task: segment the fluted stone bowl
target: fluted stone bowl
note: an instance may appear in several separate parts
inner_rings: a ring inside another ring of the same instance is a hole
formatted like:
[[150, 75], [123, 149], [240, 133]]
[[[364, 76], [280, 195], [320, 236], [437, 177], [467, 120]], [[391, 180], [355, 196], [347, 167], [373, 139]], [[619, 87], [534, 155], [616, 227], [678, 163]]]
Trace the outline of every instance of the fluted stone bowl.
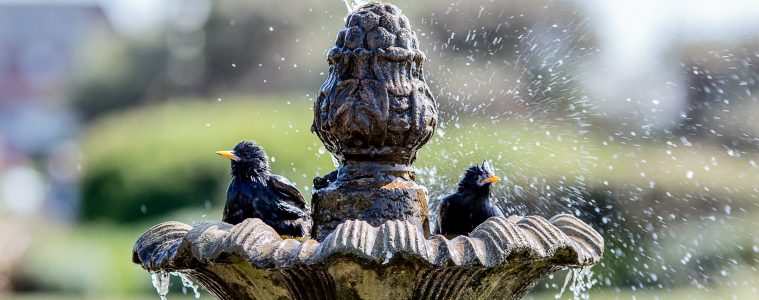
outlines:
[[363, 221], [346, 221], [322, 241], [283, 239], [270, 227], [258, 219], [248, 219], [235, 226], [221, 222], [202, 222], [192, 226], [178, 222], [165, 222], [152, 227], [139, 238], [133, 249], [133, 261], [149, 271], [180, 272], [197, 281], [220, 299], [518, 299], [546, 276], [559, 269], [588, 266], [596, 263], [602, 258], [603, 238], [585, 223], [570, 215], [561, 214], [548, 220], [535, 216], [501, 218], [491, 218], [479, 226], [468, 236], [459, 236], [449, 240], [439, 234], [426, 240], [418, 227], [406, 221], [389, 221], [376, 228]]

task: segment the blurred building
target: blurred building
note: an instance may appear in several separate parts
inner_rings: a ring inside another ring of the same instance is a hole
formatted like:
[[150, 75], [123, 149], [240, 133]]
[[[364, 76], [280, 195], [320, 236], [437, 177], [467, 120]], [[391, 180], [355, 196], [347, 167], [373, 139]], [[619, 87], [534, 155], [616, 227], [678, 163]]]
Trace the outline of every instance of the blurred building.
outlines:
[[74, 69], [79, 51], [94, 34], [111, 28], [102, 10], [95, 4], [68, 5], [38, 2], [25, 3], [21, 2], [4, 3], [0, 2], [0, 130], [0, 139], [13, 151], [35, 154], [44, 154], [48, 148], [58, 140], [72, 133], [76, 123], [74, 116], [66, 107], [67, 84], [71, 79], [70, 75]]
[[[13, 182], [13, 170], [23, 169], [36, 174], [43, 183], [35, 186], [43, 191], [2, 191], [2, 209], [14, 213], [13, 207], [20, 207], [14, 202], [41, 203], [35, 208], [26, 207], [23, 213], [42, 209], [42, 205], [49, 205], [48, 210], [68, 215], [69, 210], [60, 207], [70, 207], [75, 201], [75, 177], [68, 172], [60, 172], [60, 163], [54, 163], [55, 170], [50, 170], [50, 162], [73, 161], [62, 156], [76, 155], [71, 151], [59, 151], [63, 149], [71, 149], [69, 140], [75, 137], [78, 129], [77, 117], [69, 107], [68, 97], [70, 84], [83, 51], [94, 37], [104, 33], [111, 33], [111, 27], [101, 8], [96, 3], [64, 4], [57, 2], [31, 1], [27, 2], [13, 1], [0, 1], [0, 179], [5, 187], [18, 189], [19, 185]], [[8, 195], [38, 195], [45, 199], [23, 199]], [[70, 165], [69, 169], [74, 170], [76, 165]]]

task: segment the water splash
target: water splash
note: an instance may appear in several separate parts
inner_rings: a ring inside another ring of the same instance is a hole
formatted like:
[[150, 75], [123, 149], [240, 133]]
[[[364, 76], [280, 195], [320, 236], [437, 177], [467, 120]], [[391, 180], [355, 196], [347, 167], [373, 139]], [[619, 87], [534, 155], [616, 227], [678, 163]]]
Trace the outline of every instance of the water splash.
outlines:
[[169, 273], [161, 271], [159, 272], [151, 272], [151, 278], [152, 284], [155, 289], [162, 300], [166, 300], [167, 298], [168, 291], [170, 279]]
[[592, 265], [578, 269], [570, 269], [567, 273], [564, 284], [559, 293], [555, 295], [555, 299], [560, 299], [568, 286], [569, 286], [569, 290], [573, 292], [573, 300], [586, 300], [590, 299], [589, 292], [590, 288], [598, 281], [592, 277], [595, 275], [591, 269]]
[[343, 0], [349, 13], [354, 11], [355, 10], [359, 7], [374, 1], [368, 0]]
[[167, 300], [167, 295], [169, 291], [170, 275], [179, 277], [182, 283], [183, 287], [183, 291], [186, 295], [186, 289], [189, 288], [193, 290], [195, 299], [199, 299], [200, 297], [199, 285], [195, 284], [187, 275], [177, 272], [166, 272], [161, 271], [157, 272], [150, 272], [151, 276], [151, 281], [153, 286], [156, 290], [161, 300]]
[[186, 295], [186, 289], [189, 288], [193, 290], [194, 296], [196, 299], [200, 299], [199, 285], [195, 284], [187, 275], [177, 272], [173, 272], [170, 274], [180, 278], [183, 285], [183, 291]]

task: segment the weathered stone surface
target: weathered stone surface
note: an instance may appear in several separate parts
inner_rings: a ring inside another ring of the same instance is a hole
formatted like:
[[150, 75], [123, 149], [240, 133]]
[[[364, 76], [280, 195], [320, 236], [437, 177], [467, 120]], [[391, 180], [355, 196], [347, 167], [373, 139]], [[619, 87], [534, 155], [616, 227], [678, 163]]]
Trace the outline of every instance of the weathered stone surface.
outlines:
[[362, 6], [349, 15], [345, 26], [338, 33], [335, 45], [328, 53], [329, 74], [314, 104], [314, 118], [311, 130], [315, 133], [340, 164], [337, 173], [314, 179], [314, 193], [312, 198], [314, 227], [311, 234], [321, 241], [342, 222], [353, 219], [364, 220], [375, 226], [394, 219], [408, 220], [418, 226], [425, 235], [429, 236], [426, 189], [413, 182], [414, 173], [410, 166], [415, 160], [417, 151], [433, 136], [438, 117], [437, 104], [425, 81], [422, 67], [426, 59], [424, 53], [419, 50], [417, 38], [407, 19], [395, 5], [374, 3]]
[[340, 164], [336, 171], [314, 179], [312, 240], [281, 239], [274, 230], [259, 219], [248, 219], [234, 226], [221, 222], [202, 222], [191, 226], [177, 222], [167, 222], [154, 226], [140, 237], [134, 247], [133, 261], [151, 272], [181, 272], [193, 278], [221, 299], [515, 299], [521, 297], [548, 274], [561, 268], [593, 265], [601, 259], [604, 247], [602, 237], [583, 222], [570, 215], [560, 215], [548, 220], [538, 217], [491, 218], [479, 226], [468, 236], [459, 236], [452, 239], [437, 235], [430, 238], [426, 189], [414, 182], [413, 162], [419, 149], [432, 137], [437, 124], [437, 105], [425, 82], [422, 66], [426, 59], [407, 18], [392, 4], [369, 4], [359, 8], [348, 16], [346, 27], [339, 31], [335, 45], [328, 53], [329, 74], [315, 103], [312, 129]]
[[367, 221], [371, 226], [378, 226], [390, 220], [406, 220], [417, 226], [424, 234], [429, 235], [428, 211], [426, 189], [410, 180], [407, 185], [401, 187], [389, 185], [373, 188], [348, 188], [332, 187], [316, 190], [312, 196], [313, 218], [315, 222], [312, 235], [318, 240], [322, 240], [346, 220], [354, 220], [358, 219]]
[[314, 107], [314, 120], [312, 129], [341, 164], [353, 161], [365, 161], [378, 163], [410, 165], [415, 159], [417, 150], [431, 138], [437, 124], [437, 104], [425, 81], [422, 67], [427, 57], [419, 50], [417, 38], [407, 19], [396, 6], [387, 3], [369, 4], [359, 8], [348, 16], [346, 26], [338, 32], [336, 44], [328, 53], [329, 76], [322, 86]]
[[314, 222], [311, 236], [321, 241], [329, 234], [336, 229], [337, 225], [347, 220], [363, 220], [374, 226], [378, 226], [390, 220], [406, 220], [416, 225], [428, 237], [430, 232], [428, 219], [429, 213], [426, 188], [414, 182], [414, 172], [411, 167], [403, 165], [392, 165], [365, 163], [360, 163], [340, 166], [336, 173], [332, 173], [322, 178], [315, 179], [315, 189], [312, 195], [312, 218]]
[[591, 265], [599, 261], [603, 252], [603, 240], [600, 235], [580, 220], [570, 215], [559, 215], [549, 221], [539, 217], [492, 218], [475, 229], [470, 236], [459, 236], [451, 240], [439, 235], [427, 240], [419, 227], [409, 221], [393, 220], [376, 227], [364, 221], [348, 221], [341, 224], [321, 242], [314, 240], [301, 241], [281, 238], [273, 229], [257, 219], [249, 219], [235, 226], [221, 222], [204, 222], [191, 226], [177, 222], [165, 222], [150, 229], [135, 243], [133, 260], [149, 271], [176, 271], [184, 273], [197, 280], [221, 299], [386, 299], [519, 298], [548, 274], [561, 268]]

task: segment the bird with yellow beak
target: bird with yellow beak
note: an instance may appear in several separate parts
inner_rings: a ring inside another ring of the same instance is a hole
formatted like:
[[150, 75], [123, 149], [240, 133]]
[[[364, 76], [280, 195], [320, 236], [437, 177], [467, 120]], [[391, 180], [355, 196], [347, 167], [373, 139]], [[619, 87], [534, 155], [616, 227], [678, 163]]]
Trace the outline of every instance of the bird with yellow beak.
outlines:
[[271, 174], [268, 158], [264, 150], [253, 142], [243, 141], [236, 145], [233, 151], [218, 151], [215, 153], [231, 161], [231, 170], [232, 180], [227, 191], [227, 199], [223, 214], [223, 221], [235, 225], [248, 218], [257, 218], [273, 228], [281, 235], [296, 237], [308, 237], [312, 224], [310, 213], [303, 196], [293, 184], [283, 176]]
[[441, 199], [441, 203], [439, 207], [435, 234], [450, 235], [464, 235], [468, 234], [476, 227], [491, 217], [504, 217], [502, 211], [491, 201], [490, 197], [491, 185], [501, 181], [500, 177], [494, 175], [494, 171], [490, 162], [484, 161], [482, 165], [472, 165], [466, 172], [464, 176], [459, 183], [456, 192], [445, 196]]

